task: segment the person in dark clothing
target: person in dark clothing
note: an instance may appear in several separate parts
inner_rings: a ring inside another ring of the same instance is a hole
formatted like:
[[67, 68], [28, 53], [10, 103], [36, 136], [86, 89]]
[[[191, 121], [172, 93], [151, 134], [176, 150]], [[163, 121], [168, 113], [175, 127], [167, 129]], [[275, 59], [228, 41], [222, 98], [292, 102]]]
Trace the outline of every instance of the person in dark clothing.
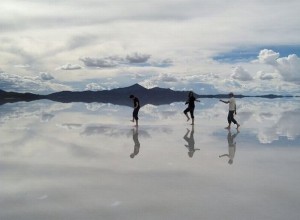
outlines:
[[136, 128], [138, 125], [138, 114], [140, 107], [140, 103], [138, 98], [133, 95], [130, 95], [129, 98], [133, 100], [134, 109], [133, 112], [133, 117], [131, 121], [134, 122], [136, 122], [136, 126], [135, 124]]
[[188, 99], [185, 104], [188, 104], [188, 106], [184, 111], [183, 113], [186, 115], [187, 119], [188, 122], [190, 119], [190, 118], [187, 113], [190, 112], [190, 113], [192, 120], [191, 126], [192, 125], [194, 125], [194, 113], [195, 105], [195, 101], [200, 102], [200, 101], [195, 98], [193, 93], [194, 92], [190, 91], [188, 97]]

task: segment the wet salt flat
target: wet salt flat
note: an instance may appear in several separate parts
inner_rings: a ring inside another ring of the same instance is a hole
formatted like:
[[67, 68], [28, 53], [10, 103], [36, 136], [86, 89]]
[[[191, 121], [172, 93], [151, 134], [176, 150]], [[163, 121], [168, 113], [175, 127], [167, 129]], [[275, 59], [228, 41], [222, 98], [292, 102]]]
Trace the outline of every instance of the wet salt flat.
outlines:
[[236, 118], [241, 124], [240, 132], [233, 128], [229, 132], [225, 129], [228, 106], [213, 99], [203, 99], [201, 103], [196, 105], [195, 117], [195, 127], [188, 124], [182, 112], [186, 106], [182, 103], [159, 106], [146, 105], [140, 109], [140, 127], [134, 130], [130, 121], [133, 108], [99, 103], [70, 103], [66, 104], [48, 101], [24, 102], [0, 105], [0, 220], [24, 219], [22, 220], [48, 219], [179, 219], [299, 219], [300, 191], [300, 99], [248, 99], [237, 99], [238, 111]]

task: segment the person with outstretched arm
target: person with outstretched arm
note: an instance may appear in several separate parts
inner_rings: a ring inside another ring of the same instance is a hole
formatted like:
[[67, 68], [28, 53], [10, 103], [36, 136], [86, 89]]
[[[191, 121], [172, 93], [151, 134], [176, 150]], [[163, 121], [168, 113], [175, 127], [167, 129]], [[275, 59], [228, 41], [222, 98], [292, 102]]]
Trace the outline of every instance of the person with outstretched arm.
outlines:
[[195, 101], [199, 102], [201, 102], [194, 97], [194, 94], [191, 90], [188, 95], [188, 99], [185, 104], [188, 104], [188, 106], [184, 111], [183, 113], [186, 115], [187, 119], [188, 122], [190, 119], [189, 115], [186, 113], [190, 112], [190, 115], [192, 119], [192, 121], [191, 125], [194, 125], [194, 113], [195, 105]]
[[237, 125], [237, 130], [240, 126], [240, 125], [234, 118], [234, 114], [237, 114], [236, 109], [236, 102], [234, 96], [233, 92], [229, 93], [229, 99], [228, 101], [220, 100], [222, 102], [226, 104], [229, 104], [229, 110], [227, 119], [228, 121], [228, 126], [224, 128], [229, 129], [231, 128], [231, 123], [235, 123], [233, 124]]

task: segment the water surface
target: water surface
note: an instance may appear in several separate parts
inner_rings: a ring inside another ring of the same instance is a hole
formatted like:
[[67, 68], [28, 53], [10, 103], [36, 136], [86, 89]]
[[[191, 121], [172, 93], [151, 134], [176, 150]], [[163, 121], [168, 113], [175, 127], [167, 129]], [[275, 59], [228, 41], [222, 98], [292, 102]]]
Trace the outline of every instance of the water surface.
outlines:
[[174, 103], [170, 105], [156, 106], [147, 105], [140, 109], [140, 126], [136, 130], [130, 122], [132, 109], [128, 107], [97, 103], [70, 103], [66, 104], [48, 101], [24, 102], [0, 105], [0, 220], [21, 219], [26, 220], [47, 219], [179, 219], [299, 219], [300, 191], [300, 119], [300, 99], [238, 99], [238, 114], [236, 118], [242, 126], [239, 132], [234, 128], [229, 131], [225, 129], [228, 106], [213, 99], [204, 99], [196, 106], [195, 117], [196, 126], [191, 126], [182, 113], [185, 107], [184, 103]]

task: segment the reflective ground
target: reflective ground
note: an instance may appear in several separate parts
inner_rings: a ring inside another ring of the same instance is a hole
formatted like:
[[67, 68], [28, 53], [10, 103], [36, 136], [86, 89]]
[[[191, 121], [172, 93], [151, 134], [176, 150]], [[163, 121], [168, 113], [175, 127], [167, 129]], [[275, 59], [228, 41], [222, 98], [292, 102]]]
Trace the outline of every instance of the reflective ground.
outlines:
[[140, 125], [138, 129], [134, 128], [130, 122], [132, 109], [127, 107], [96, 103], [89, 104], [81, 103], [63, 104], [49, 101], [25, 102], [0, 105], [0, 219], [4, 220], [93, 219], [120, 219], [124, 220], [141, 219], [179, 219], [299, 219], [300, 191], [300, 99], [237, 99], [238, 111], [236, 118], [241, 125], [239, 132], [234, 128], [229, 131], [225, 129], [228, 106], [214, 99], [204, 99], [196, 106], [195, 125], [191, 126], [182, 113], [185, 107], [181, 102], [163, 106], [143, 106], [140, 111]]

